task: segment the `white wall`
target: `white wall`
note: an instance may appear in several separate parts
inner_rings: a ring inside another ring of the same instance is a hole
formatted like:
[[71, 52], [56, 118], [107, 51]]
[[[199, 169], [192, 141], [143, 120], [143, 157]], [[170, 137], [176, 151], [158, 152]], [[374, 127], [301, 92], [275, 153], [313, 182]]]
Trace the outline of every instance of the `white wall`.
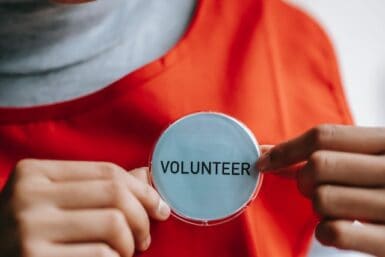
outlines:
[[319, 21], [328, 33], [332, 40], [339, 58], [340, 68], [346, 92], [354, 118], [357, 124], [362, 125], [380, 125], [385, 126], [385, 0], [379, 0], [292, 0], [292, 2], [304, 9]]
[[[340, 69], [347, 97], [355, 120], [358, 125], [373, 126], [385, 126], [385, 0], [379, 0], [289, 0], [294, 4], [305, 10], [309, 13], [321, 23], [331, 38], [336, 50], [340, 65]], [[331, 248], [321, 247], [316, 241], [309, 256], [314, 257], [349, 257], [368, 256], [357, 253], [340, 251]]]

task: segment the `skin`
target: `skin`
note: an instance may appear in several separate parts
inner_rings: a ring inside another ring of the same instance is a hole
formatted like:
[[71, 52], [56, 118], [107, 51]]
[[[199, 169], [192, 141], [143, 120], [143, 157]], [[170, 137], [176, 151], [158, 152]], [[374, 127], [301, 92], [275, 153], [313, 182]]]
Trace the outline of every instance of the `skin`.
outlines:
[[[170, 215], [170, 208], [161, 201], [159, 196], [148, 183], [147, 168], [136, 169], [128, 173], [120, 167], [110, 163], [36, 160], [22, 160], [16, 166], [13, 174], [0, 198], [0, 237], [3, 243], [0, 250], [0, 256], [18, 256], [35, 257], [56, 256], [60, 257], [79, 256], [113, 256], [130, 257], [137, 250], [142, 251], [147, 249], [150, 243], [149, 218], [164, 220]], [[323, 244], [340, 248], [356, 250], [379, 256], [385, 256], [384, 240], [385, 236], [385, 128], [368, 128], [348, 126], [324, 125], [316, 127], [293, 139], [275, 146], [263, 146], [264, 153], [257, 164], [259, 169], [264, 172], [273, 172], [287, 176], [295, 169], [296, 173], [291, 175], [297, 179], [299, 191], [313, 202], [314, 209], [319, 214], [320, 220], [316, 230], [316, 237]], [[357, 219], [362, 223], [354, 223]]]
[[[323, 244], [340, 248], [360, 251], [372, 254], [376, 256], [385, 256], [385, 135], [385, 128], [372, 128], [332, 125], [323, 125], [312, 129], [298, 137], [273, 147], [269, 146], [263, 146], [264, 153], [257, 164], [258, 168], [264, 172], [275, 172], [287, 175], [289, 169], [295, 167], [298, 187], [301, 193], [312, 201], [315, 211], [319, 214], [320, 222], [316, 229], [316, 237]], [[361, 222], [352, 222], [356, 220]]]
[[132, 257], [135, 251], [145, 251], [149, 246], [151, 241], [150, 230], [150, 218], [162, 221], [168, 218], [170, 214], [170, 208], [162, 201], [157, 193], [148, 183], [147, 168], [141, 168], [133, 170], [128, 173], [122, 168], [112, 163], [68, 161], [34, 160], [27, 159], [19, 162], [0, 197], [0, 238], [2, 242], [0, 249], [0, 256], [47, 257], [77, 257]]
[[[157, 193], [149, 184], [147, 168], [139, 168], [129, 172], [111, 163], [42, 160], [21, 160], [14, 169], [12, 178], [8, 181], [5, 189], [0, 196], [0, 257], [18, 256], [29, 257], [74, 257], [132, 257], [135, 251], [145, 251], [151, 244], [150, 228], [150, 218], [162, 221], [167, 219], [170, 214], [170, 208], [162, 201]], [[94, 0], [51, 0], [54, 2], [64, 4], [78, 4], [90, 2]]]
[[[119, 256], [126, 257], [131, 256], [135, 250], [146, 250], [150, 243], [148, 216], [162, 221], [168, 217], [170, 211], [167, 206], [162, 212], [159, 207], [160, 197], [148, 186], [145, 169], [139, 169], [127, 174], [120, 168], [111, 164], [76, 162], [69, 163], [50, 161], [24, 160], [15, 167], [16, 176], [7, 186], [12, 193], [9, 203], [3, 193], [1, 200], [1, 220], [14, 220], [11, 224], [0, 224], [0, 237], [12, 247], [0, 251], [0, 256], [16, 256], [15, 252], [22, 251], [23, 256], [34, 257], [55, 256], [59, 257], [76, 256]], [[356, 250], [379, 256], [385, 256], [385, 128], [364, 128], [360, 127], [323, 125], [312, 129], [298, 137], [273, 147], [263, 146], [264, 154], [257, 165], [262, 172], [274, 172], [287, 176], [293, 169], [297, 171], [296, 177], [299, 191], [311, 200], [320, 220], [316, 230], [316, 237], [323, 244], [340, 248]], [[55, 0], [54, 2], [65, 4], [79, 4], [94, 0]], [[81, 176], [73, 171], [82, 171]], [[16, 241], [20, 243], [16, 245], [10, 243]], [[358, 219], [362, 223], [353, 223]], [[73, 229], [67, 229], [70, 223]], [[56, 230], [62, 231], [59, 235]]]

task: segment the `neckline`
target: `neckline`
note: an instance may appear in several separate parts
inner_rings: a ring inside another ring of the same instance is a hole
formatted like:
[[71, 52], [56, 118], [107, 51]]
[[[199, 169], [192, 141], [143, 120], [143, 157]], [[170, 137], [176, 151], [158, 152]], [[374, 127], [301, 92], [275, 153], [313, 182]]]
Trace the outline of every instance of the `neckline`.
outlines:
[[71, 116], [88, 111], [95, 106], [99, 106], [107, 103], [121, 96], [123, 91], [126, 92], [134, 89], [164, 71], [171, 66], [178, 60], [188, 51], [191, 40], [197, 33], [196, 32], [202, 19], [205, 0], [197, 0], [194, 12], [190, 21], [183, 35], [177, 43], [172, 48], [159, 58], [152, 61], [126, 75], [114, 82], [101, 89], [85, 95], [69, 100], [53, 103], [24, 107], [0, 107], [0, 124], [13, 123], [25, 123], [29, 122], [53, 119], [64, 119]]

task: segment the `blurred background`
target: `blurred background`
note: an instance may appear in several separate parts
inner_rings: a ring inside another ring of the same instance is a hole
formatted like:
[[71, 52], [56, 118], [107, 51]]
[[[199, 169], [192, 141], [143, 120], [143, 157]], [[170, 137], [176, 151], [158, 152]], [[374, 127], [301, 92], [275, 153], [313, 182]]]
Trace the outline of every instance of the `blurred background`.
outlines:
[[[339, 0], [290, 0], [289, 2], [297, 6], [309, 14], [319, 22], [327, 32], [333, 43], [336, 51], [340, 66], [341, 77], [345, 88], [345, 92], [356, 124], [366, 126], [385, 126], [385, 1], [381, 0], [351, 0], [347, 1]], [[365, 257], [370, 256], [358, 253], [338, 250], [331, 248], [324, 247], [314, 241], [309, 257]]]

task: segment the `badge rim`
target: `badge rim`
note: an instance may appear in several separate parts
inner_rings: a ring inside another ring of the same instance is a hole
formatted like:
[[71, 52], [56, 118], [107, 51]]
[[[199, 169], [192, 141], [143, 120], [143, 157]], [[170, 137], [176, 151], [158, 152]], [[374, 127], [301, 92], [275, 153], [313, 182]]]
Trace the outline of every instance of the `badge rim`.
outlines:
[[174, 209], [160, 192], [154, 180], [152, 169], [153, 165], [152, 166], [153, 155], [158, 144], [158, 143], [162, 137], [173, 125], [177, 124], [183, 120], [199, 115], [207, 115], [207, 114], [220, 116], [230, 120], [235, 123], [243, 129], [249, 137], [254, 145], [258, 154], [258, 160], [261, 155], [260, 145], [252, 132], [244, 123], [233, 117], [229, 115], [220, 112], [212, 111], [200, 111], [187, 114], [169, 123], [162, 131], [158, 137], [152, 148], [151, 153], [149, 157], [149, 164], [148, 175], [150, 182], [153, 187], [158, 193], [162, 200], [166, 202], [169, 206], [171, 210], [171, 215], [176, 218], [186, 223], [201, 226], [210, 226], [222, 224], [234, 219], [244, 212], [247, 207], [249, 206], [259, 193], [262, 183], [264, 176], [264, 174], [258, 171], [258, 177], [253, 191], [248, 200], [243, 203], [234, 213], [222, 218], [210, 220], [198, 219], [186, 216], [185, 216], [174, 210]]

